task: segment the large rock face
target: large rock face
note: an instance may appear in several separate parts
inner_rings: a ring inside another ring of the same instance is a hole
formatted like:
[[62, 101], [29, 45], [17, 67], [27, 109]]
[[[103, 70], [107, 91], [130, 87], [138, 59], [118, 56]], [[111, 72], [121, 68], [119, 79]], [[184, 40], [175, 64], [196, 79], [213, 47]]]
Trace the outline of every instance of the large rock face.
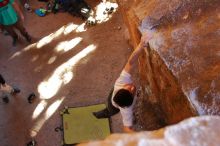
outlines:
[[93, 142], [86, 144], [82, 144], [79, 146], [219, 146], [220, 141], [219, 137], [220, 133], [220, 117], [210, 116], [205, 116], [203, 117], [191, 118], [173, 126], [167, 127], [164, 129], [159, 130], [151, 132], [144, 132], [129, 134], [114, 134], [108, 137], [104, 140], [99, 142]]
[[[139, 42], [142, 33], [150, 31], [155, 31], [154, 38], [150, 41], [149, 46], [145, 51], [139, 62], [140, 66], [140, 75], [142, 86], [142, 93], [138, 100], [135, 110], [135, 114], [137, 122], [137, 129], [141, 127], [141, 130], [153, 130], [168, 124], [172, 124], [191, 116], [200, 115], [220, 115], [220, 42], [220, 0], [118, 0], [119, 5], [124, 16], [125, 23], [127, 24], [130, 35], [131, 42], [135, 48]], [[103, 141], [99, 142], [92, 142], [88, 144], [83, 144], [80, 146], [114, 146], [112, 145], [129, 146], [137, 145], [146, 146], [218, 146], [220, 142], [219, 136], [220, 134], [220, 117], [216, 116], [203, 116], [201, 117], [191, 118], [173, 126], [169, 126], [160, 130], [149, 132], [144, 132], [129, 134], [114, 134]]]
[[[146, 50], [146, 54], [140, 59], [140, 71], [143, 95], [139, 100], [137, 111], [137, 122], [146, 130], [156, 129], [166, 124], [172, 124], [194, 115], [220, 115], [220, 42], [220, 0], [134, 0], [118, 0], [119, 5], [124, 15], [124, 18], [129, 30], [132, 44], [136, 46], [140, 40], [141, 33], [148, 31], [155, 31], [154, 37], [150, 42], [150, 47]], [[153, 125], [150, 123], [157, 123], [157, 126]], [[154, 119], [152, 122], [148, 119]], [[148, 113], [154, 113], [153, 115]]]

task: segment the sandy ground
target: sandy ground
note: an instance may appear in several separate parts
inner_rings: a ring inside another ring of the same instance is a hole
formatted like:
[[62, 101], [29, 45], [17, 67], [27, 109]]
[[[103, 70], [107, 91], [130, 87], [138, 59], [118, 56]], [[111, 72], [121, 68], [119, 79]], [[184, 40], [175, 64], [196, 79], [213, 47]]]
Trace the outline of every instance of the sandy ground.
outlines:
[[[122, 17], [119, 12], [116, 12], [111, 19], [104, 23], [88, 28], [84, 32], [68, 31], [64, 34], [63, 28], [68, 28], [65, 26], [80, 26], [84, 21], [65, 13], [50, 14], [42, 18], [37, 16], [33, 13], [25, 13], [26, 18], [25, 25], [30, 34], [34, 37], [33, 45], [26, 43], [21, 37], [17, 47], [12, 47], [10, 37], [0, 34], [0, 73], [4, 76], [8, 83], [19, 87], [22, 91], [18, 96], [10, 97], [10, 101], [7, 105], [0, 100], [0, 146], [24, 146], [32, 137], [37, 141], [39, 146], [60, 146], [62, 141], [62, 134], [54, 131], [54, 128], [61, 125], [61, 118], [58, 112], [66, 106], [73, 107], [104, 103], [109, 92], [115, 81], [122, 69], [131, 51], [130, 47], [125, 36], [125, 27], [123, 23]], [[111, 119], [111, 124], [112, 132], [122, 132], [122, 125], [119, 113]], [[39, 98], [32, 104], [27, 103], [27, 96], [33, 91]], [[101, 2], [97, 0], [88, 0], [88, 2], [93, 8]], [[30, 4], [38, 7], [44, 3], [33, 1]], [[54, 38], [45, 38], [52, 33]], [[33, 46], [35, 42], [39, 42], [37, 46]], [[39, 41], [48, 43], [42, 45]], [[120, 25], [121, 29], [117, 29]]]

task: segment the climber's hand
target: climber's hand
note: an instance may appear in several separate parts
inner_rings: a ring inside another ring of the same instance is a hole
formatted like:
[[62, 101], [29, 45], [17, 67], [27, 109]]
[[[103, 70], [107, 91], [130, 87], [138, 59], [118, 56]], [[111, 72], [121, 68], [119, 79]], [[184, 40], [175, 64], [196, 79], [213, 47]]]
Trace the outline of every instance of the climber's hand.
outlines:
[[123, 131], [127, 133], [133, 133], [134, 131], [132, 127], [130, 127], [124, 126]]

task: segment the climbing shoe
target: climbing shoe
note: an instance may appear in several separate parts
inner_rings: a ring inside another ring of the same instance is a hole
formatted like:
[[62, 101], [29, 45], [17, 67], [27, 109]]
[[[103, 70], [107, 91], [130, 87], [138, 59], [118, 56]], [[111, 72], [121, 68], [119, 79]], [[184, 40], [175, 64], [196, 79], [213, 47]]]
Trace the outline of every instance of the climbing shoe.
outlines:
[[36, 97], [37, 96], [33, 93], [31, 93], [28, 97], [27, 99], [30, 104], [33, 103], [33, 102]]
[[32, 12], [32, 10], [29, 4], [27, 3], [25, 3], [24, 6], [25, 10], [29, 12]]
[[8, 96], [4, 96], [2, 99], [4, 103], [9, 103], [9, 99]]
[[36, 146], [37, 144], [38, 143], [34, 140], [32, 140], [26, 144], [28, 145], [26, 146]]
[[19, 88], [14, 87], [12, 92], [12, 96], [13, 95], [17, 94], [21, 92]]
[[102, 111], [94, 112], [93, 113], [93, 114], [97, 119], [108, 118], [110, 117], [107, 111], [103, 110]]

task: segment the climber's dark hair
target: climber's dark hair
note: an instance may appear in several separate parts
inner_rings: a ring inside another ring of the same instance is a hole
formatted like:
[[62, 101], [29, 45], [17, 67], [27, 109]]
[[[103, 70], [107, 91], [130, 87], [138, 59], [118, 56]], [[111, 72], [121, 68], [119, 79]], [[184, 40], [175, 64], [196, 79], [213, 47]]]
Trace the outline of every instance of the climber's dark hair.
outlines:
[[124, 89], [120, 89], [115, 95], [113, 99], [114, 102], [118, 105], [123, 108], [132, 105], [133, 101], [133, 96], [128, 90]]

